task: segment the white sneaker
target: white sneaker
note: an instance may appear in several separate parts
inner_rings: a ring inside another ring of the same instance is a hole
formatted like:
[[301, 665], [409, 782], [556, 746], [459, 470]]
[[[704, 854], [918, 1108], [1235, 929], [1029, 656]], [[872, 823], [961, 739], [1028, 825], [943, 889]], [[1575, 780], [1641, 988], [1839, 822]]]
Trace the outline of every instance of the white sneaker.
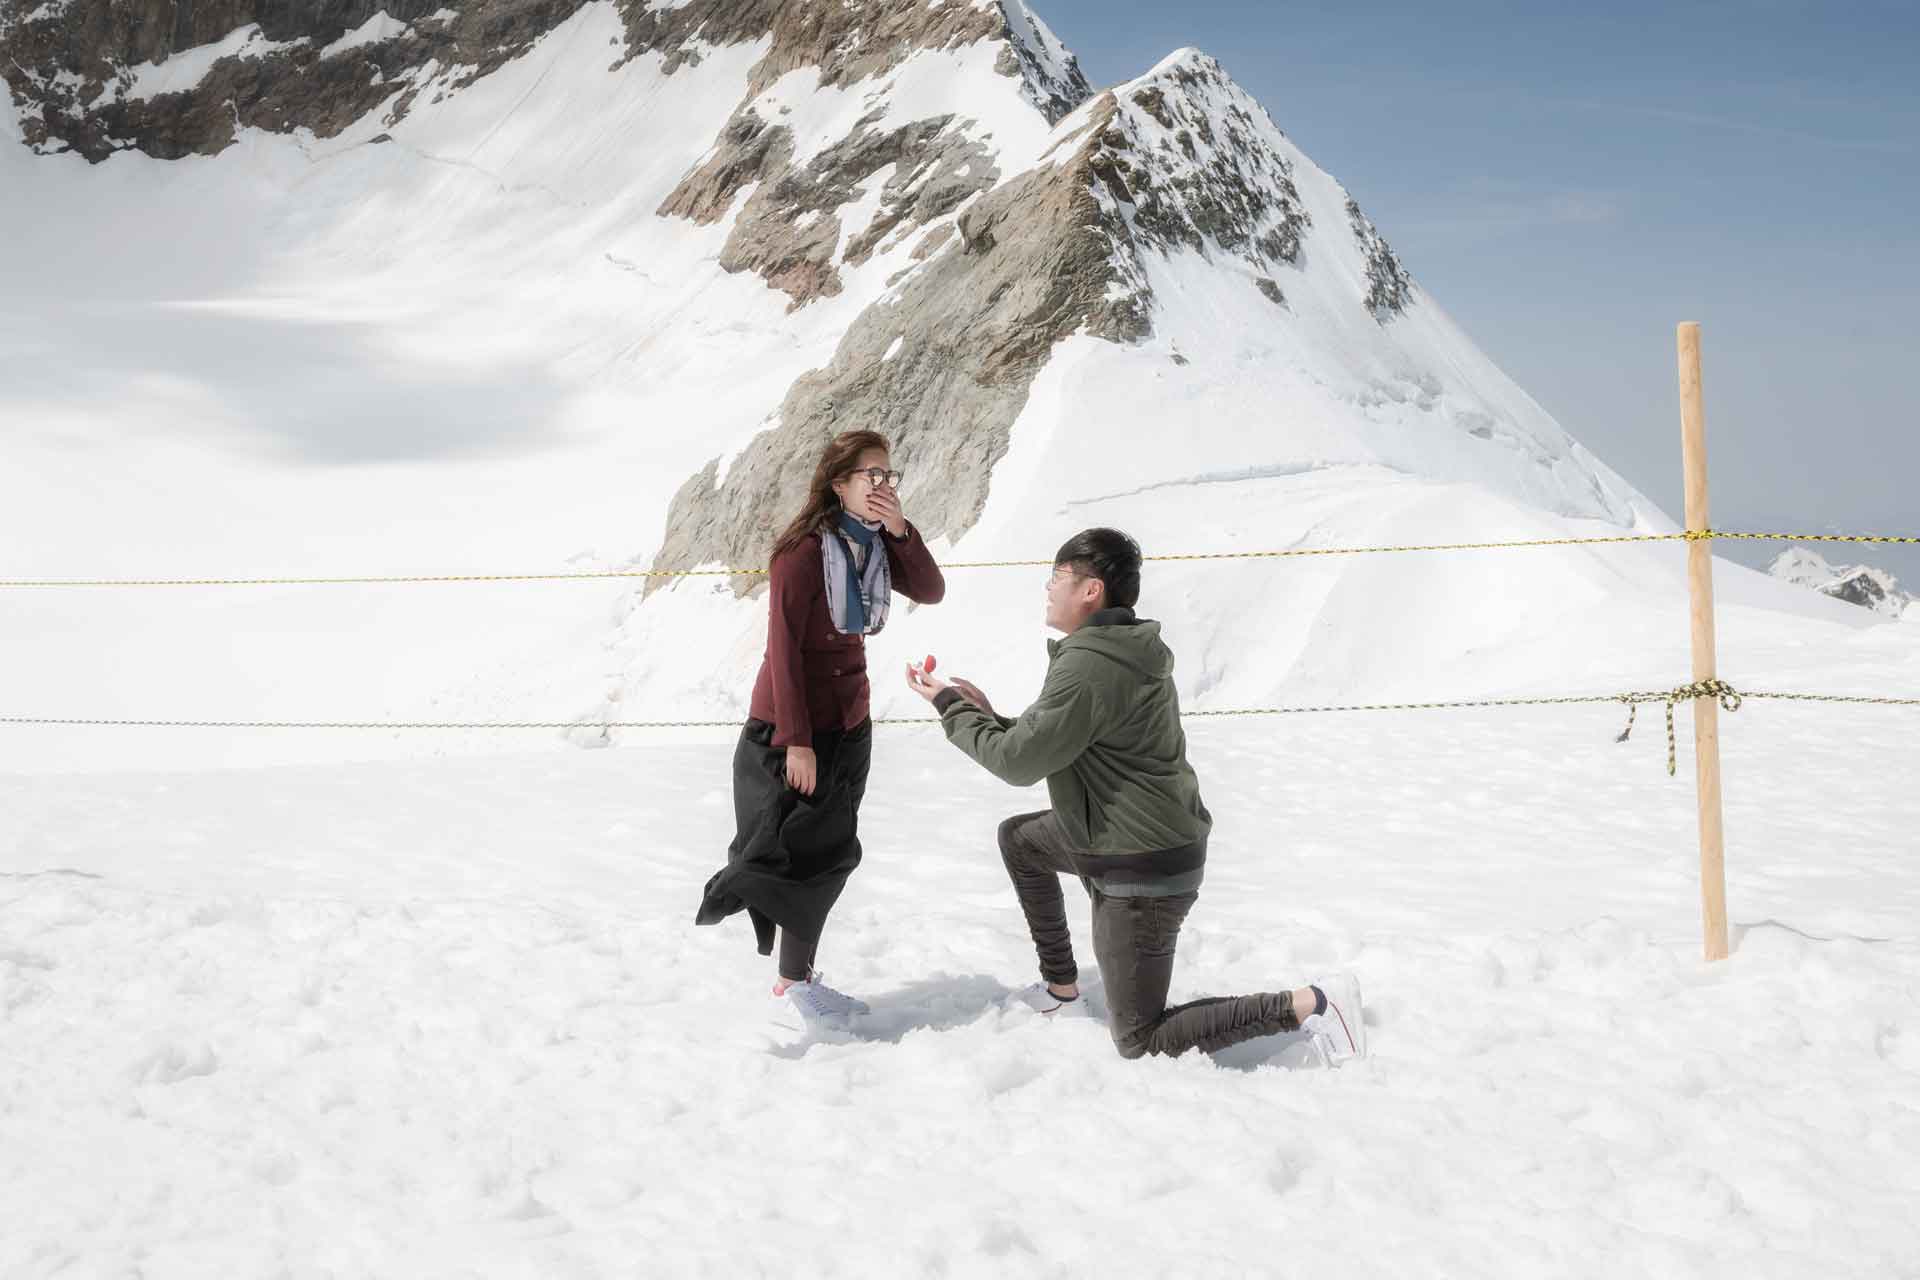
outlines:
[[816, 972], [806, 981], [790, 983], [784, 993], [807, 1021], [838, 1025], [845, 1025], [851, 1017], [871, 1013], [868, 1005], [826, 985], [821, 974]]
[[1045, 1016], [1086, 1016], [1089, 1012], [1085, 992], [1071, 999], [1063, 999], [1051, 992], [1045, 982], [1035, 982], [1006, 998], [1009, 1005], [1019, 1003]]
[[1314, 984], [1325, 994], [1328, 1008], [1324, 1014], [1309, 1016], [1302, 1020], [1302, 1028], [1312, 1034], [1333, 1067], [1346, 1061], [1367, 1056], [1367, 1048], [1360, 989], [1357, 978], [1349, 973], [1338, 973], [1318, 980]]
[[1335, 1065], [1331, 1053], [1331, 1042], [1324, 1033], [1297, 1033], [1270, 1059], [1272, 1063], [1288, 1070], [1330, 1069]]

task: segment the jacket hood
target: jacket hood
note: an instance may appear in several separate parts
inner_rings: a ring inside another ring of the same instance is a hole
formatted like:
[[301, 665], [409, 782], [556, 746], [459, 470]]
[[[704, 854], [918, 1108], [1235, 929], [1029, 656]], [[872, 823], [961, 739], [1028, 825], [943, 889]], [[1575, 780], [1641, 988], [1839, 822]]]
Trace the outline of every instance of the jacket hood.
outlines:
[[1157, 621], [1139, 619], [1128, 608], [1109, 608], [1095, 613], [1078, 630], [1061, 639], [1048, 641], [1050, 650], [1054, 656], [1069, 648], [1089, 650], [1121, 665], [1147, 679], [1167, 679], [1174, 669], [1174, 654], [1161, 638], [1161, 624]]

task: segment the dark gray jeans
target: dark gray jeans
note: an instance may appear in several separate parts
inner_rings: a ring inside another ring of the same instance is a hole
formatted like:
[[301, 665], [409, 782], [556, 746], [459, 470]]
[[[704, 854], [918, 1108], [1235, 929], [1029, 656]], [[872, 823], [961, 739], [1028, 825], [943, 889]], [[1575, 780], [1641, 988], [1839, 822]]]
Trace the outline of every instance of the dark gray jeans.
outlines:
[[[1148, 1054], [1176, 1056], [1194, 1047], [1210, 1052], [1253, 1038], [1299, 1029], [1290, 991], [1201, 999], [1171, 1008], [1166, 1006], [1179, 928], [1198, 896], [1196, 891], [1164, 896], [1107, 896], [1083, 876], [1082, 882], [1091, 898], [1095, 957], [1104, 983], [1112, 1037], [1121, 1056], [1132, 1059]], [[999, 827], [999, 846], [1035, 943], [1043, 979], [1054, 984], [1075, 983], [1078, 975], [1058, 875], [1080, 873], [1072, 847], [1050, 810], [1010, 817]]]

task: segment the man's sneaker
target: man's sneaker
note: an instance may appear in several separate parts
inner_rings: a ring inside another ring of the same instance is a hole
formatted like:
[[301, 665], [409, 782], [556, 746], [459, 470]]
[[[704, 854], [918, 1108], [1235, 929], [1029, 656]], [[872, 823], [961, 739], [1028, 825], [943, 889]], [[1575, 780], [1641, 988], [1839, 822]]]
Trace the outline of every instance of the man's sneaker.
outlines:
[[1007, 1003], [1023, 1005], [1044, 1016], [1085, 1016], [1089, 1013], [1087, 999], [1084, 993], [1070, 999], [1063, 999], [1051, 992], [1045, 982], [1036, 982], [1008, 997]]
[[844, 1026], [852, 1017], [870, 1013], [869, 1005], [826, 985], [817, 971], [808, 980], [789, 984], [784, 992], [807, 1021]]
[[1309, 1016], [1302, 1020], [1302, 1028], [1315, 1036], [1332, 1067], [1349, 1060], [1366, 1056], [1367, 1048], [1360, 989], [1357, 978], [1349, 973], [1340, 973], [1320, 979], [1314, 983], [1326, 996], [1328, 1008], [1324, 1014]]

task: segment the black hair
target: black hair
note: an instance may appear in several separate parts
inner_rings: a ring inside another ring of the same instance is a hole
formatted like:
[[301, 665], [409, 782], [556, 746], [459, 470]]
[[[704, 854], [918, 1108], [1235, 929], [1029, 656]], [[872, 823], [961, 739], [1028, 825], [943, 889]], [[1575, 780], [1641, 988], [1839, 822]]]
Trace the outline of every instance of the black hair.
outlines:
[[1137, 603], [1140, 591], [1142, 558], [1141, 548], [1129, 535], [1111, 528], [1093, 528], [1078, 533], [1061, 546], [1055, 558], [1055, 567], [1070, 565], [1081, 575], [1098, 579], [1104, 584], [1106, 605], [1130, 608]]

